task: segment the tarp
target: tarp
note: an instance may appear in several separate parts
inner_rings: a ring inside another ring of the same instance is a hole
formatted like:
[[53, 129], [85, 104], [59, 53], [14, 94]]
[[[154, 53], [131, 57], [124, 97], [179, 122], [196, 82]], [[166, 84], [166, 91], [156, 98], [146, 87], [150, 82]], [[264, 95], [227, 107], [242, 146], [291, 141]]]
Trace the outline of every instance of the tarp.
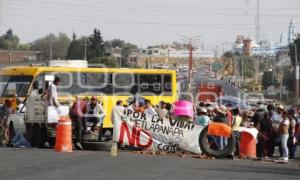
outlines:
[[114, 135], [113, 140], [120, 143], [120, 144], [152, 150], [173, 151], [178, 151], [183, 150], [199, 154], [202, 152], [199, 145], [199, 137], [201, 132], [204, 127], [196, 125], [190, 122], [185, 122], [161, 118], [157, 116], [148, 116], [144, 113], [136, 112], [130, 109], [125, 109], [123, 113], [119, 112], [114, 114]]

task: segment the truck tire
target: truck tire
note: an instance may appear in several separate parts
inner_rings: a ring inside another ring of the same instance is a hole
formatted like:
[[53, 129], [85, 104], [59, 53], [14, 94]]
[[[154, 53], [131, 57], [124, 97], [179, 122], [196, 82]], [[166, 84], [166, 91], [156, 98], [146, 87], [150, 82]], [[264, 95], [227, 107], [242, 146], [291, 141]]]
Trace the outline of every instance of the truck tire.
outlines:
[[227, 146], [225, 146], [223, 150], [219, 150], [213, 149], [208, 145], [208, 139], [207, 134], [208, 130], [208, 126], [206, 126], [201, 132], [199, 138], [199, 144], [202, 151], [205, 155], [214, 157], [219, 158], [227, 157], [229, 155], [233, 152], [235, 147], [236, 141], [236, 139], [233, 133], [231, 135], [228, 139], [228, 143]]

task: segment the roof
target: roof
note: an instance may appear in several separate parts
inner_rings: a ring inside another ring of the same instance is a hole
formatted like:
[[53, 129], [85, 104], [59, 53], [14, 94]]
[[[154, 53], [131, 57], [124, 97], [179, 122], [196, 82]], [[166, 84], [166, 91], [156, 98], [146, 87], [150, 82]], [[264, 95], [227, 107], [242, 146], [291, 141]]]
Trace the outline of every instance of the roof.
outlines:
[[13, 71], [16, 73], [14, 74], [34, 75], [37, 73], [42, 72], [81, 72], [79, 71], [86, 72], [110, 72], [129, 73], [133, 73], [131, 72], [140, 73], [158, 73], [162, 74], [173, 73], [177, 72], [175, 70], [155, 69], [139, 69], [119, 68], [84, 68], [64, 67], [46, 67], [48, 66], [42, 67], [43, 66], [36, 67], [20, 66], [16, 66], [14, 67], [6, 67], [1, 69], [0, 74], [7, 74], [12, 72]]

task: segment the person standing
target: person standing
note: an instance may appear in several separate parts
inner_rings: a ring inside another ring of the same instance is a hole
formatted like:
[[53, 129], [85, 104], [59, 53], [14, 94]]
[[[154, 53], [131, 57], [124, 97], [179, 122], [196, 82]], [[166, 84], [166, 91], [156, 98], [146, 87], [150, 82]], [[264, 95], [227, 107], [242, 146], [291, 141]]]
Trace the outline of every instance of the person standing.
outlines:
[[59, 86], [60, 82], [60, 78], [56, 76], [55, 77], [53, 83], [50, 84], [48, 88], [48, 105], [53, 106], [55, 106], [57, 108], [59, 107], [58, 94], [57, 87]]
[[150, 100], [145, 100], [145, 109], [144, 113], [147, 115], [152, 116], [158, 115], [155, 110], [152, 106]]
[[288, 161], [289, 154], [288, 147], [287, 142], [288, 144], [289, 132], [290, 120], [286, 111], [284, 111], [280, 114], [282, 114], [282, 119], [279, 125], [278, 132], [280, 140], [280, 146], [282, 151], [282, 155], [280, 159], [274, 162], [280, 162], [287, 163]]
[[289, 109], [288, 111], [288, 115], [290, 119], [289, 134], [288, 144], [289, 154], [289, 159], [293, 159], [295, 158], [295, 154], [297, 149], [297, 144], [296, 133], [295, 135], [296, 129], [297, 119], [295, 115], [295, 110], [293, 109]]
[[0, 108], [0, 146], [5, 146], [9, 143], [9, 139], [5, 136], [5, 132], [7, 127], [7, 121], [9, 116], [12, 112], [12, 102], [8, 99], [6, 99], [4, 104]]
[[240, 109], [236, 108], [232, 110], [233, 119], [232, 124], [232, 129], [235, 136], [236, 137], [235, 152], [236, 155], [239, 155], [240, 143], [240, 133], [239, 131], [242, 120], [242, 116], [241, 118], [239, 110]]
[[85, 100], [81, 100], [81, 98], [80, 97], [76, 97], [76, 101], [73, 104], [70, 111], [70, 117], [72, 120], [73, 125], [74, 123], [75, 129], [75, 144], [79, 149], [83, 149], [82, 144], [81, 146], [82, 140], [83, 123], [85, 116], [84, 118], [86, 111], [87, 113], [87, 101]]
[[168, 118], [169, 116], [169, 112], [166, 108], [166, 103], [163, 101], [161, 101], [158, 108], [156, 109], [157, 113], [159, 116], [159, 117], [164, 118]]
[[116, 103], [116, 106], [112, 109], [111, 118], [111, 122], [114, 126], [114, 124], [117, 118], [122, 116], [124, 113], [125, 107], [123, 106], [123, 102], [122, 100], [118, 100]]
[[255, 128], [258, 130], [259, 134], [257, 138], [258, 140], [258, 142], [256, 146], [257, 152], [257, 156], [258, 160], [262, 160], [266, 155], [264, 151], [265, 142], [265, 138], [262, 134], [261, 125], [263, 120], [264, 122], [265, 113], [264, 109], [259, 103], [257, 106], [257, 109], [251, 121], [252, 122], [253, 122]]

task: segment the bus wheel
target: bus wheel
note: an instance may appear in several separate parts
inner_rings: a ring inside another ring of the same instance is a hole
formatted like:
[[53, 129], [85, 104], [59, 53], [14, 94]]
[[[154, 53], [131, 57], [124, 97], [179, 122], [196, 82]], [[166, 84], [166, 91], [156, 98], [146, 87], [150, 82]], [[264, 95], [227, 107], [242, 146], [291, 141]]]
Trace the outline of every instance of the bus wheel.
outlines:
[[[222, 158], [227, 156], [231, 154], [234, 150], [236, 142], [236, 139], [233, 133], [231, 135], [228, 139], [227, 137], [227, 145], [222, 149], [218, 148], [218, 145], [216, 139], [220, 137], [212, 136], [210, 136], [206, 133], [208, 133], [208, 126], [206, 126], [201, 132], [199, 138], [199, 144], [202, 151], [205, 155], [214, 157], [218, 158]], [[221, 136], [220, 138], [222, 138]]]

